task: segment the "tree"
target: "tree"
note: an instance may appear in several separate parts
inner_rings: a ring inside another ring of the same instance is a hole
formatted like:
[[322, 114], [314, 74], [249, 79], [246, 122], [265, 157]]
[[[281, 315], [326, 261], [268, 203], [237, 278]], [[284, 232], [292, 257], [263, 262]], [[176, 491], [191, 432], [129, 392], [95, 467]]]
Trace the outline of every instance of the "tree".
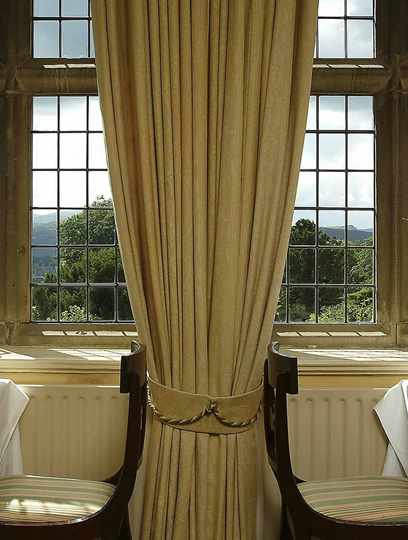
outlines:
[[[322, 287], [329, 284], [344, 284], [344, 268], [346, 263], [344, 253], [344, 243], [341, 239], [331, 236], [320, 229], [318, 233], [319, 246], [326, 246], [318, 250], [317, 273], [317, 283], [322, 286], [320, 290], [319, 322], [344, 322], [345, 318], [344, 309], [344, 287]], [[292, 226], [290, 242], [292, 246], [300, 246], [289, 250], [289, 283], [294, 284], [313, 284], [315, 280], [315, 258], [316, 226], [313, 221], [306, 219], [300, 219]], [[347, 249], [347, 265], [348, 283], [361, 285], [372, 283], [373, 269], [372, 251], [368, 249], [361, 249], [360, 246], [367, 245], [367, 239], [352, 241], [353, 249]], [[313, 287], [291, 287], [289, 298], [291, 321], [306, 322], [315, 322], [315, 301]], [[371, 287], [348, 288], [347, 308], [348, 307], [348, 321], [371, 321], [373, 316], [372, 291]], [[277, 321], [285, 320], [286, 295], [281, 293], [278, 304], [277, 313]]]
[[[60, 254], [60, 283], [71, 285], [62, 288], [60, 293], [61, 313], [61, 320], [68, 321], [80, 321], [86, 319], [86, 288], [74, 285], [86, 283], [87, 275], [89, 284], [111, 284], [115, 282], [116, 264], [116, 249], [113, 245], [115, 226], [111, 200], [99, 196], [88, 211], [83, 211], [64, 218], [60, 226], [60, 243], [62, 247]], [[89, 317], [93, 320], [112, 320], [114, 316], [114, 289], [110, 287], [89, 287]], [[34, 320], [55, 320], [57, 296], [55, 288], [35, 287], [33, 291], [33, 303], [32, 316]], [[120, 311], [123, 317], [131, 317], [127, 295], [121, 291], [118, 298]], [[57, 282], [57, 277], [54, 272], [49, 272], [44, 275], [44, 281], [48, 283]], [[78, 247], [86, 243], [87, 225], [88, 216], [88, 240], [90, 245], [87, 252], [86, 247]], [[118, 264], [119, 273], [122, 265]]]

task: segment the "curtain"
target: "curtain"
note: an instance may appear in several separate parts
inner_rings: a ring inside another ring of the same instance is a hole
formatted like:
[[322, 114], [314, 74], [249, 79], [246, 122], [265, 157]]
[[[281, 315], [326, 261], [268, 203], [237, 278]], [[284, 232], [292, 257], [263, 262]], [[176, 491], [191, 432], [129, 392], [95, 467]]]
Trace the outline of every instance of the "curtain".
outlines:
[[[187, 392], [220, 396], [234, 396], [255, 389], [260, 383], [266, 348], [269, 341], [283, 273], [308, 108], [317, 7], [317, 0], [93, 0], [92, 7], [98, 80], [118, 234], [133, 312], [142, 341], [146, 344], [149, 375], [164, 386]], [[255, 538], [258, 495], [256, 429], [221, 435], [186, 431], [164, 424], [153, 417], [146, 463], [140, 538], [146, 539], [235, 540]]]

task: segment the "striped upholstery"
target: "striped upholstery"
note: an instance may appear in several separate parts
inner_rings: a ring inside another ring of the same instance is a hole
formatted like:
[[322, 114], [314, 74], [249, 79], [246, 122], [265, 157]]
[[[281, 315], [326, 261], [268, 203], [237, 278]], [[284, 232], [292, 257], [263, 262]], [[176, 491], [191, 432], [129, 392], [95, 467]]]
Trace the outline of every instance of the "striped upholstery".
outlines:
[[299, 484], [298, 487], [307, 503], [315, 510], [327, 516], [341, 520], [390, 522], [397, 521], [408, 522], [408, 480], [397, 477], [353, 477], [344, 479], [338, 479], [330, 481], [310, 481]]
[[32, 476], [11, 476], [0, 478], [0, 521], [37, 522], [55, 522], [86, 517], [97, 512], [107, 501], [114, 491], [114, 487], [109, 484], [102, 482], [60, 478]]

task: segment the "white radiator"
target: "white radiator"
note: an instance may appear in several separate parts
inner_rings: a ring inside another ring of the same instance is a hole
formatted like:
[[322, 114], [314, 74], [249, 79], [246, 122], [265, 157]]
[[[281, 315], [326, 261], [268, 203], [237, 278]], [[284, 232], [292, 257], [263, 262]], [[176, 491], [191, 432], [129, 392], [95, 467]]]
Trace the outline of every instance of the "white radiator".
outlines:
[[289, 398], [289, 426], [291, 442], [291, 453], [294, 470], [299, 477], [306, 479], [320, 479], [358, 475], [381, 474], [386, 450], [386, 438], [373, 411], [374, 406], [386, 392], [382, 389], [335, 389], [306, 389], [300, 392], [300, 397]]
[[123, 461], [123, 454], [127, 416], [127, 396], [120, 394], [118, 387], [88, 386], [46, 386], [22, 386], [23, 390], [30, 396], [30, 401], [20, 424], [22, 441], [24, 469], [26, 474], [68, 476], [91, 479], [103, 479], [113, 474]]
[[[119, 394], [118, 387], [74, 386], [48, 386], [22, 386], [23, 390], [30, 396], [30, 402], [20, 424], [22, 439], [24, 468], [26, 473], [96, 479], [103, 479], [111, 475], [122, 464], [127, 412], [127, 397]], [[384, 394], [384, 390], [372, 389], [332, 389], [328, 390], [308, 389], [302, 391], [299, 397], [289, 398], [291, 449], [295, 473], [306, 480], [349, 475], [379, 474], [382, 468], [386, 447], [385, 439], [372, 410], [374, 405]]]

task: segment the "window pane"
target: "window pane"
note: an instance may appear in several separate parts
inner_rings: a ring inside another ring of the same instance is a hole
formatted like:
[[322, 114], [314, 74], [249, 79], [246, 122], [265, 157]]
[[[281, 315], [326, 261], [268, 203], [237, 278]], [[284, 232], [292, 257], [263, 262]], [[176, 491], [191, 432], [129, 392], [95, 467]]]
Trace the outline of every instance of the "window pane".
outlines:
[[49, 210], [32, 210], [32, 245], [57, 245], [57, 212]]
[[61, 133], [60, 138], [60, 167], [64, 169], [86, 169], [86, 134], [78, 133]]
[[39, 133], [34, 133], [32, 141], [33, 143], [32, 151], [33, 155], [33, 169], [57, 169], [57, 134]]
[[316, 120], [317, 109], [316, 108], [316, 96], [310, 96], [309, 103], [308, 115], [307, 120], [307, 124], [306, 129], [309, 130], [315, 130], [317, 125]]
[[60, 206], [69, 208], [82, 207], [86, 206], [86, 173], [83, 171], [60, 171]]
[[40, 97], [38, 96], [33, 98], [33, 130], [37, 131], [55, 131], [58, 129], [57, 106], [57, 97]]
[[319, 202], [320, 206], [333, 207], [338, 207], [336, 206], [345, 207], [345, 173], [341, 172], [319, 172]]
[[59, 25], [58, 21], [40, 21], [33, 21], [33, 44], [34, 42], [33, 55], [36, 58], [59, 58]]
[[33, 207], [55, 207], [57, 203], [57, 171], [33, 171], [33, 192], [32, 201]]
[[289, 287], [289, 322], [300, 322], [309, 323], [316, 322], [315, 311], [315, 289], [311, 287]]
[[348, 245], [364, 245], [369, 246], [373, 245], [374, 239], [374, 213], [371, 211], [348, 211]]
[[57, 321], [57, 305], [58, 299], [56, 287], [38, 287], [34, 286], [32, 289], [32, 304], [31, 317], [33, 321], [44, 321], [52, 322]]
[[373, 250], [368, 248], [364, 249], [356, 248], [347, 250], [347, 279], [348, 283], [357, 284], [374, 284]]
[[369, 287], [349, 287], [347, 295], [347, 316], [348, 322], [365, 322], [369, 323], [374, 321], [374, 289]]
[[347, 14], [350, 16], [373, 16], [374, 12], [373, 13], [373, 8], [374, 0], [347, 0]]
[[83, 210], [62, 210], [60, 213], [60, 236], [59, 240], [61, 245], [82, 245], [86, 243], [86, 212]]
[[373, 34], [374, 28], [372, 20], [347, 20], [347, 36], [348, 56], [354, 58], [370, 58], [374, 57], [374, 39]]
[[60, 283], [86, 283], [86, 253], [85, 248], [60, 248]]
[[61, 15], [64, 17], [88, 17], [88, 0], [61, 0]]
[[86, 101], [88, 99], [84, 96], [62, 96], [60, 99], [60, 131], [86, 131]]
[[41, 248], [32, 248], [32, 283], [57, 283], [57, 248], [49, 248], [43, 247]]
[[62, 48], [62, 58], [79, 58], [88, 57], [88, 21], [83, 21], [67, 20], [61, 22]]
[[348, 137], [348, 151], [349, 169], [359, 169], [374, 170], [374, 138], [373, 134], [350, 134]]
[[316, 206], [316, 173], [312, 172], [308, 172], [302, 171], [299, 175], [299, 179], [295, 207], [303, 206]]
[[132, 321], [133, 317], [130, 303], [127, 288], [122, 288], [118, 288], [118, 317], [120, 321]]
[[344, 16], [344, 0], [319, 0], [319, 6], [318, 15], [319, 17], [324, 16], [340, 16], [340, 17]]
[[300, 211], [296, 210], [293, 215], [291, 235], [290, 238], [290, 244], [295, 245], [315, 245], [316, 241], [316, 211]]
[[315, 250], [312, 248], [289, 248], [289, 282], [295, 284], [311, 284], [315, 282]]
[[62, 322], [78, 322], [85, 321], [87, 317], [86, 302], [86, 287], [61, 287], [60, 292], [60, 317]]
[[93, 321], [110, 321], [114, 320], [114, 287], [89, 287], [89, 318]]
[[111, 202], [112, 198], [109, 175], [107, 171], [89, 171], [89, 206], [95, 206], [102, 205], [106, 206], [107, 202]]
[[345, 136], [342, 134], [319, 134], [319, 165], [321, 169], [345, 169]]
[[103, 124], [101, 112], [100, 107], [99, 98], [96, 96], [90, 96], [89, 99], [89, 131], [103, 131]]
[[34, 17], [59, 17], [59, 0], [34, 0], [33, 5], [33, 13]]
[[342, 20], [319, 19], [318, 24], [319, 39], [318, 37], [319, 57], [322, 58], [341, 58], [345, 57], [345, 30], [344, 21]]
[[115, 240], [115, 227], [113, 210], [101, 210], [89, 210], [89, 224], [88, 222], [89, 240], [89, 244], [114, 244]]
[[107, 169], [106, 153], [104, 139], [104, 135], [101, 133], [89, 133], [89, 167], [92, 169]]
[[373, 130], [374, 126], [373, 124], [374, 120], [373, 115], [373, 100], [372, 96], [349, 96], [348, 101], [348, 128], [351, 130]]
[[303, 153], [301, 165], [301, 169], [316, 169], [316, 135], [310, 133], [306, 133], [304, 141]]
[[345, 263], [344, 248], [320, 248], [318, 252], [318, 282], [325, 284], [339, 284], [344, 283], [344, 267]]
[[332, 245], [339, 246], [344, 244], [345, 238], [345, 211], [334, 211], [328, 210], [326, 211], [319, 211], [319, 245]]
[[110, 248], [93, 248], [89, 249], [89, 263], [88, 261], [89, 269], [88, 271], [89, 275], [89, 281], [92, 283], [115, 283], [116, 251], [114, 247]]
[[374, 207], [374, 174], [369, 172], [354, 172], [348, 174], [348, 203], [350, 207]]
[[345, 96], [323, 96], [319, 98], [319, 130], [345, 130]]
[[319, 287], [319, 322], [325, 324], [336, 323], [340, 323], [344, 321], [345, 317], [344, 288], [336, 287]]
[[286, 287], [282, 287], [280, 291], [275, 319], [276, 322], [286, 322], [287, 305], [286, 296], [286, 292], [287, 288]]

